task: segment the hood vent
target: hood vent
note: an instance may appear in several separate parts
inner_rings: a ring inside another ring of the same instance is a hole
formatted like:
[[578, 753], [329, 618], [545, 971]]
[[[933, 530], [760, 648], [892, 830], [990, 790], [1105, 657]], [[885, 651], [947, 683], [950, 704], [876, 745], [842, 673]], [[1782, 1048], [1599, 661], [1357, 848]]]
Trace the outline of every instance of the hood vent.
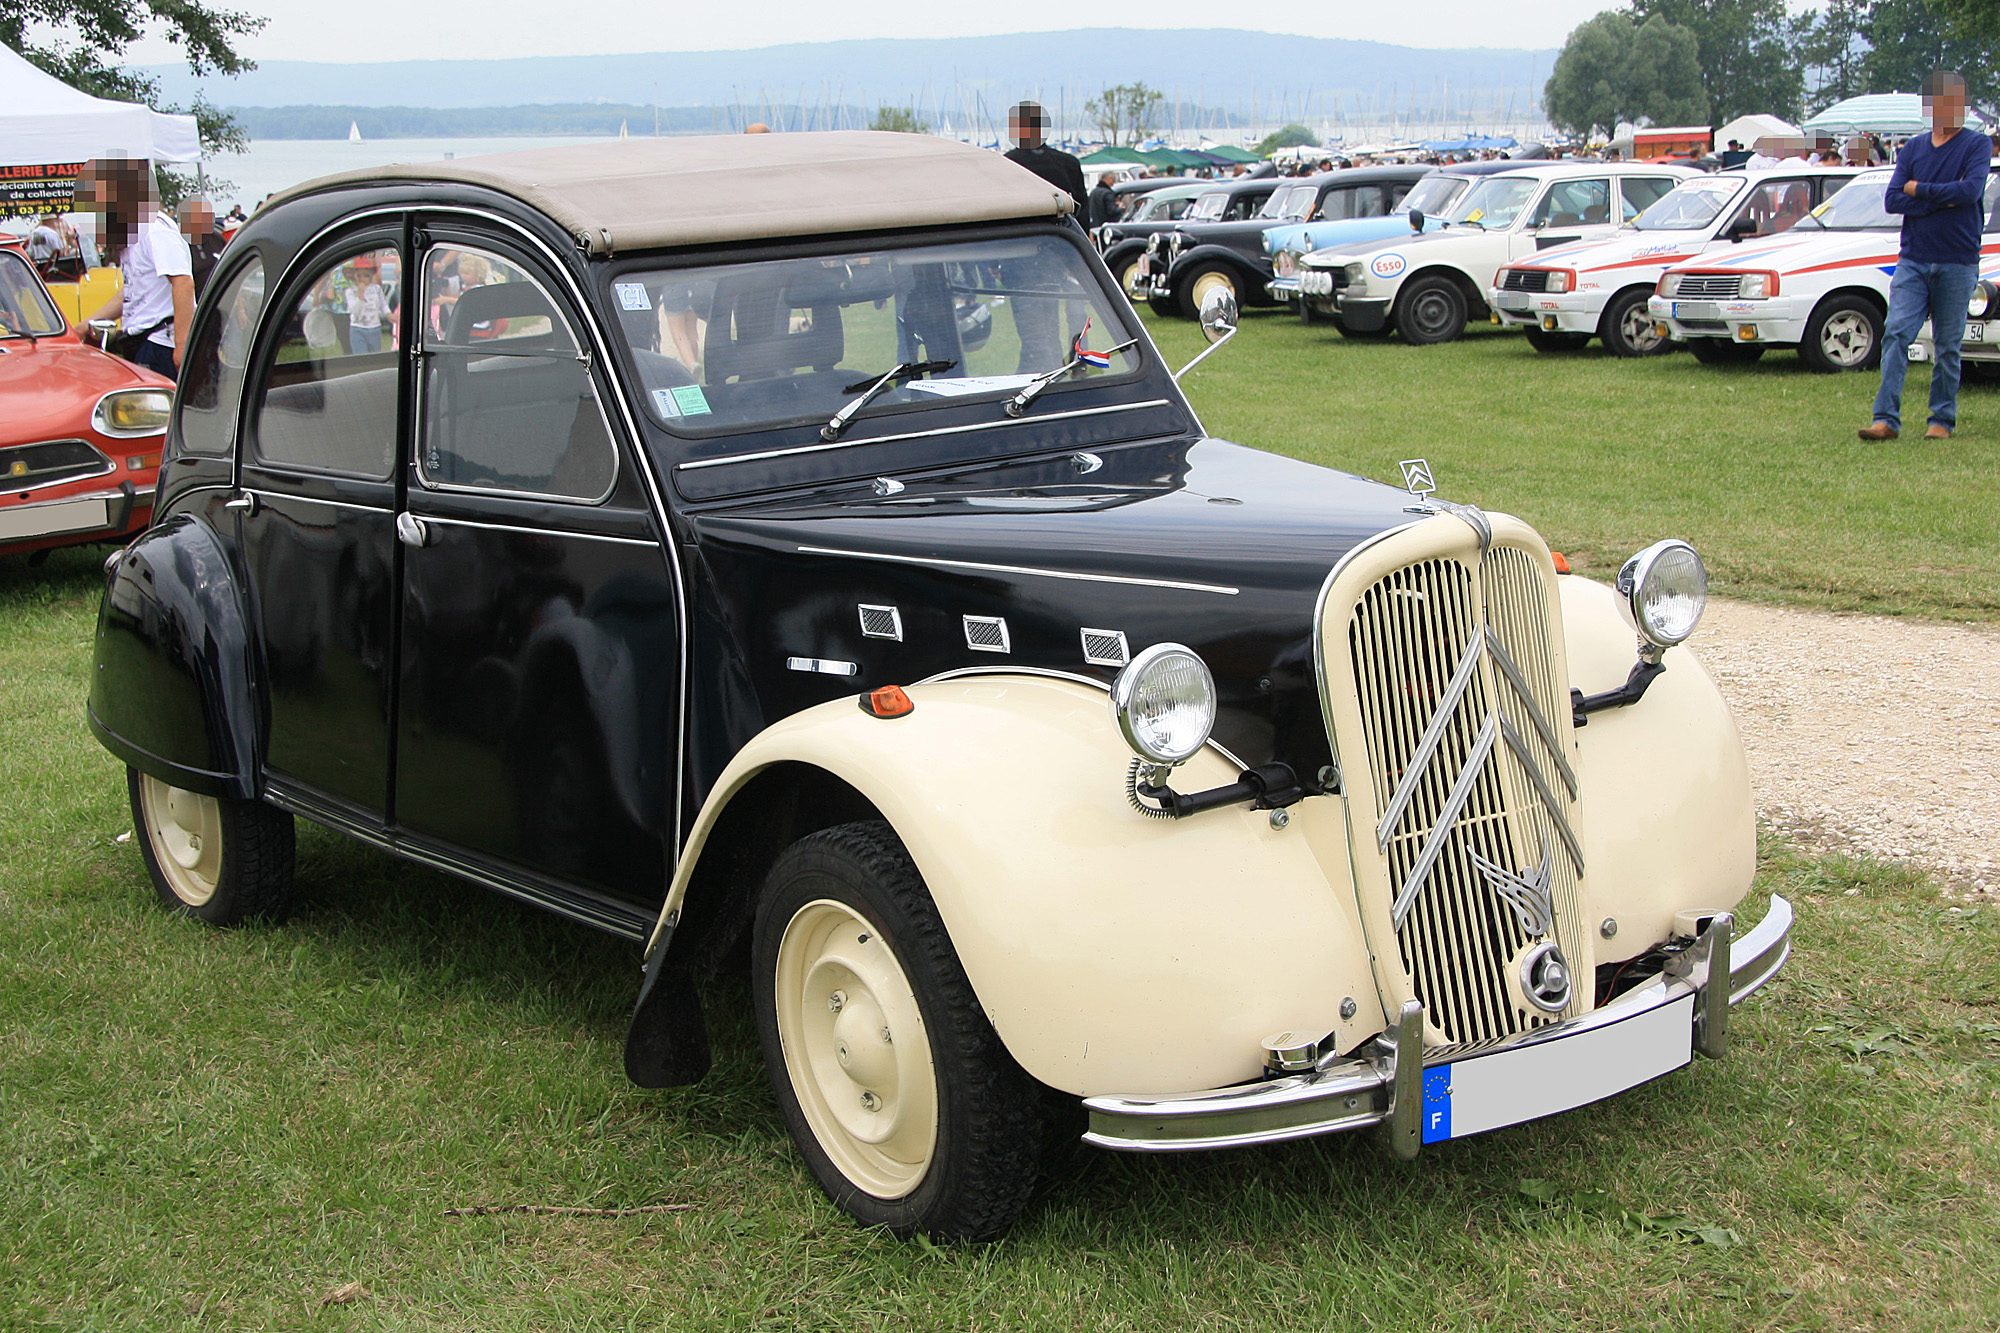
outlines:
[[899, 609], [895, 606], [860, 604], [858, 607], [861, 633], [865, 638], [902, 641], [904, 636]]
[[1123, 631], [1103, 629], [1083, 628], [1081, 634], [1083, 657], [1087, 664], [1115, 667], [1122, 667], [1128, 663], [1130, 658], [1127, 640]]
[[976, 651], [1006, 653], [1011, 651], [1010, 635], [1006, 621], [999, 617], [965, 615], [962, 619], [967, 648]]

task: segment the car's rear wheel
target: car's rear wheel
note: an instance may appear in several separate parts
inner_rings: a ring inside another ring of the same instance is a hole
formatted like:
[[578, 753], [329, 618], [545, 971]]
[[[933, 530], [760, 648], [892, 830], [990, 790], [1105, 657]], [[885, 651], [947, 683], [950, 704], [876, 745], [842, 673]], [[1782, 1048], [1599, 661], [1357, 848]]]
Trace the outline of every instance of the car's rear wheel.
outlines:
[[1961, 382], [1980, 382], [1992, 384], [2000, 384], [2000, 361], [1961, 359]]
[[1799, 348], [1800, 359], [1812, 372], [1829, 373], [1870, 370], [1879, 363], [1882, 348], [1883, 314], [1871, 301], [1857, 295], [1836, 295], [1822, 302], [1808, 319]]
[[1241, 292], [1235, 274], [1222, 264], [1207, 264], [1196, 268], [1179, 287], [1180, 299], [1179, 313], [1185, 318], [1198, 319], [1210, 292], [1225, 291], [1241, 307]]
[[1013, 1061], [981, 1009], [916, 867], [887, 823], [846, 824], [807, 837], [783, 852], [764, 883], [753, 936], [758, 1023], [765, 1064], [795, 1144], [813, 1175], [833, 1202], [866, 1225], [945, 1238], [988, 1239], [1002, 1234], [1020, 1213], [1035, 1183], [1040, 1139], [1039, 1088]]
[[1607, 305], [1600, 322], [1599, 335], [1608, 350], [1620, 357], [1635, 358], [1659, 355], [1671, 350], [1672, 341], [1658, 332], [1659, 326], [1651, 315], [1648, 305], [1651, 288], [1635, 288], [1617, 294]]
[[1739, 343], [1720, 338], [1695, 338], [1688, 340], [1689, 349], [1697, 361], [1709, 365], [1742, 364], [1757, 361], [1764, 353], [1765, 347], [1761, 345]]
[[1458, 339], [1462, 336], [1468, 316], [1468, 305], [1465, 295], [1453, 281], [1443, 276], [1432, 276], [1417, 279], [1405, 286], [1396, 304], [1395, 325], [1405, 341], [1416, 345], [1430, 345]]
[[128, 794], [145, 864], [158, 897], [170, 910], [219, 926], [232, 926], [250, 919], [281, 917], [290, 902], [295, 852], [295, 829], [291, 815], [261, 803], [209, 796], [174, 786], [128, 767]]
[[1534, 326], [1526, 326], [1523, 331], [1530, 346], [1539, 352], [1573, 352], [1583, 349], [1589, 342], [1591, 335], [1582, 333], [1545, 330]]

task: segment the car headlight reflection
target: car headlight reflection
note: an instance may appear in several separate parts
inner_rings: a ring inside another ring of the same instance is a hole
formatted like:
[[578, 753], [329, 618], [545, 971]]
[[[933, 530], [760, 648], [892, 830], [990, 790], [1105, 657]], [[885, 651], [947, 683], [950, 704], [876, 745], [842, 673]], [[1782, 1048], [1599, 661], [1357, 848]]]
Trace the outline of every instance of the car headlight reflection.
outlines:
[[1216, 717], [1217, 699], [1213, 676], [1196, 652], [1179, 644], [1161, 642], [1138, 653], [1119, 673], [1112, 683], [1110, 703], [1113, 716], [1131, 749], [1155, 764], [1178, 765], [1194, 755], [1207, 743]]
[[1615, 588], [1628, 599], [1638, 631], [1647, 642], [1662, 650], [1685, 641], [1696, 628], [1705, 608], [1708, 581], [1703, 560], [1689, 543], [1674, 538], [1658, 542], [1631, 557], [1620, 569]]
[[116, 438], [129, 438], [159, 434], [167, 429], [172, 403], [171, 393], [167, 390], [148, 388], [115, 391], [99, 401], [92, 415], [92, 428], [103, 434]]

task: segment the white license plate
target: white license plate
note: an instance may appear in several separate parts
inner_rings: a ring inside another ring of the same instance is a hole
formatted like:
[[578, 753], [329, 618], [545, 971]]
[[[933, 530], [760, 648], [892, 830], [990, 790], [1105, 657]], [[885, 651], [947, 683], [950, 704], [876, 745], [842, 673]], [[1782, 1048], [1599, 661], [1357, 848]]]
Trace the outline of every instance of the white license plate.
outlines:
[[1672, 317], [1678, 319], [1717, 320], [1721, 318], [1720, 304], [1713, 302], [1687, 301], [1673, 301], [1672, 306]]
[[1985, 342], [1986, 325], [1982, 323], [1968, 323], [1965, 329], [1963, 342]]
[[0, 509], [0, 540], [14, 540], [100, 528], [108, 526], [108, 502], [101, 497], [15, 508]]
[[1496, 304], [1500, 309], [1515, 310], [1526, 310], [1531, 308], [1533, 303], [1532, 296], [1526, 293], [1502, 292], [1496, 297]]
[[1560, 1113], [1613, 1095], [1687, 1065], [1691, 1058], [1694, 995], [1623, 1020], [1573, 1035], [1498, 1051], [1427, 1069], [1424, 1074], [1422, 1140], [1427, 1143], [1463, 1137]]

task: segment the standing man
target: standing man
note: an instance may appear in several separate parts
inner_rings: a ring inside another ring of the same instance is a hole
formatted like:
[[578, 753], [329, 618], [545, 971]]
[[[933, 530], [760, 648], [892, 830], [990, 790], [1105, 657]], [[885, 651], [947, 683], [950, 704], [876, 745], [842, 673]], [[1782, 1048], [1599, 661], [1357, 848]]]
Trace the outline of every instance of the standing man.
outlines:
[[[1040, 252], [1033, 255], [1003, 262], [1002, 271], [1008, 287], [1016, 289], [1009, 302], [1019, 339], [1018, 374], [1037, 374], [1059, 367], [1067, 360], [1060, 324], [1064, 302], [1051, 297], [1061, 275]], [[1009, 110], [1009, 133], [1019, 146], [1004, 156], [1071, 196], [1080, 215], [1089, 216], [1082, 169], [1077, 157], [1043, 143], [1050, 120], [1043, 106], [1032, 101], [1023, 101]], [[1071, 312], [1072, 334], [1081, 332], [1080, 321]]]
[[122, 356], [172, 380], [177, 376], [195, 301], [190, 250], [174, 219], [161, 209], [149, 160], [114, 157], [86, 162], [79, 177], [77, 199], [94, 213], [106, 257], [115, 261], [122, 270], [121, 292], [90, 315], [91, 319], [119, 319], [130, 344]]
[[1086, 221], [1087, 229], [1094, 231], [1098, 226], [1115, 220], [1117, 211], [1117, 196], [1113, 188], [1115, 176], [1107, 171], [1100, 178], [1097, 185], [1089, 194]]
[[1048, 113], [1039, 103], [1025, 100], [1009, 110], [1009, 135], [1019, 146], [1004, 156], [1072, 196], [1079, 213], [1087, 214], [1088, 205], [1081, 166], [1077, 158], [1044, 142], [1049, 123]]
[[1903, 214], [1899, 260], [1892, 277], [1881, 364], [1881, 383], [1873, 407], [1873, 424], [1857, 432], [1863, 441], [1895, 440], [1900, 431], [1900, 405], [1910, 346], [1927, 317], [1932, 323], [1934, 354], [1926, 439], [1949, 440], [1955, 427], [1962, 345], [1969, 301], [1976, 284], [1984, 218], [1983, 197], [1990, 166], [1990, 145], [1985, 136], [1964, 128], [1967, 86], [1961, 74], [1939, 70], [1925, 80], [1922, 96], [1934, 122], [1931, 134], [1912, 137], [1901, 149], [1885, 197], [1886, 211]]

